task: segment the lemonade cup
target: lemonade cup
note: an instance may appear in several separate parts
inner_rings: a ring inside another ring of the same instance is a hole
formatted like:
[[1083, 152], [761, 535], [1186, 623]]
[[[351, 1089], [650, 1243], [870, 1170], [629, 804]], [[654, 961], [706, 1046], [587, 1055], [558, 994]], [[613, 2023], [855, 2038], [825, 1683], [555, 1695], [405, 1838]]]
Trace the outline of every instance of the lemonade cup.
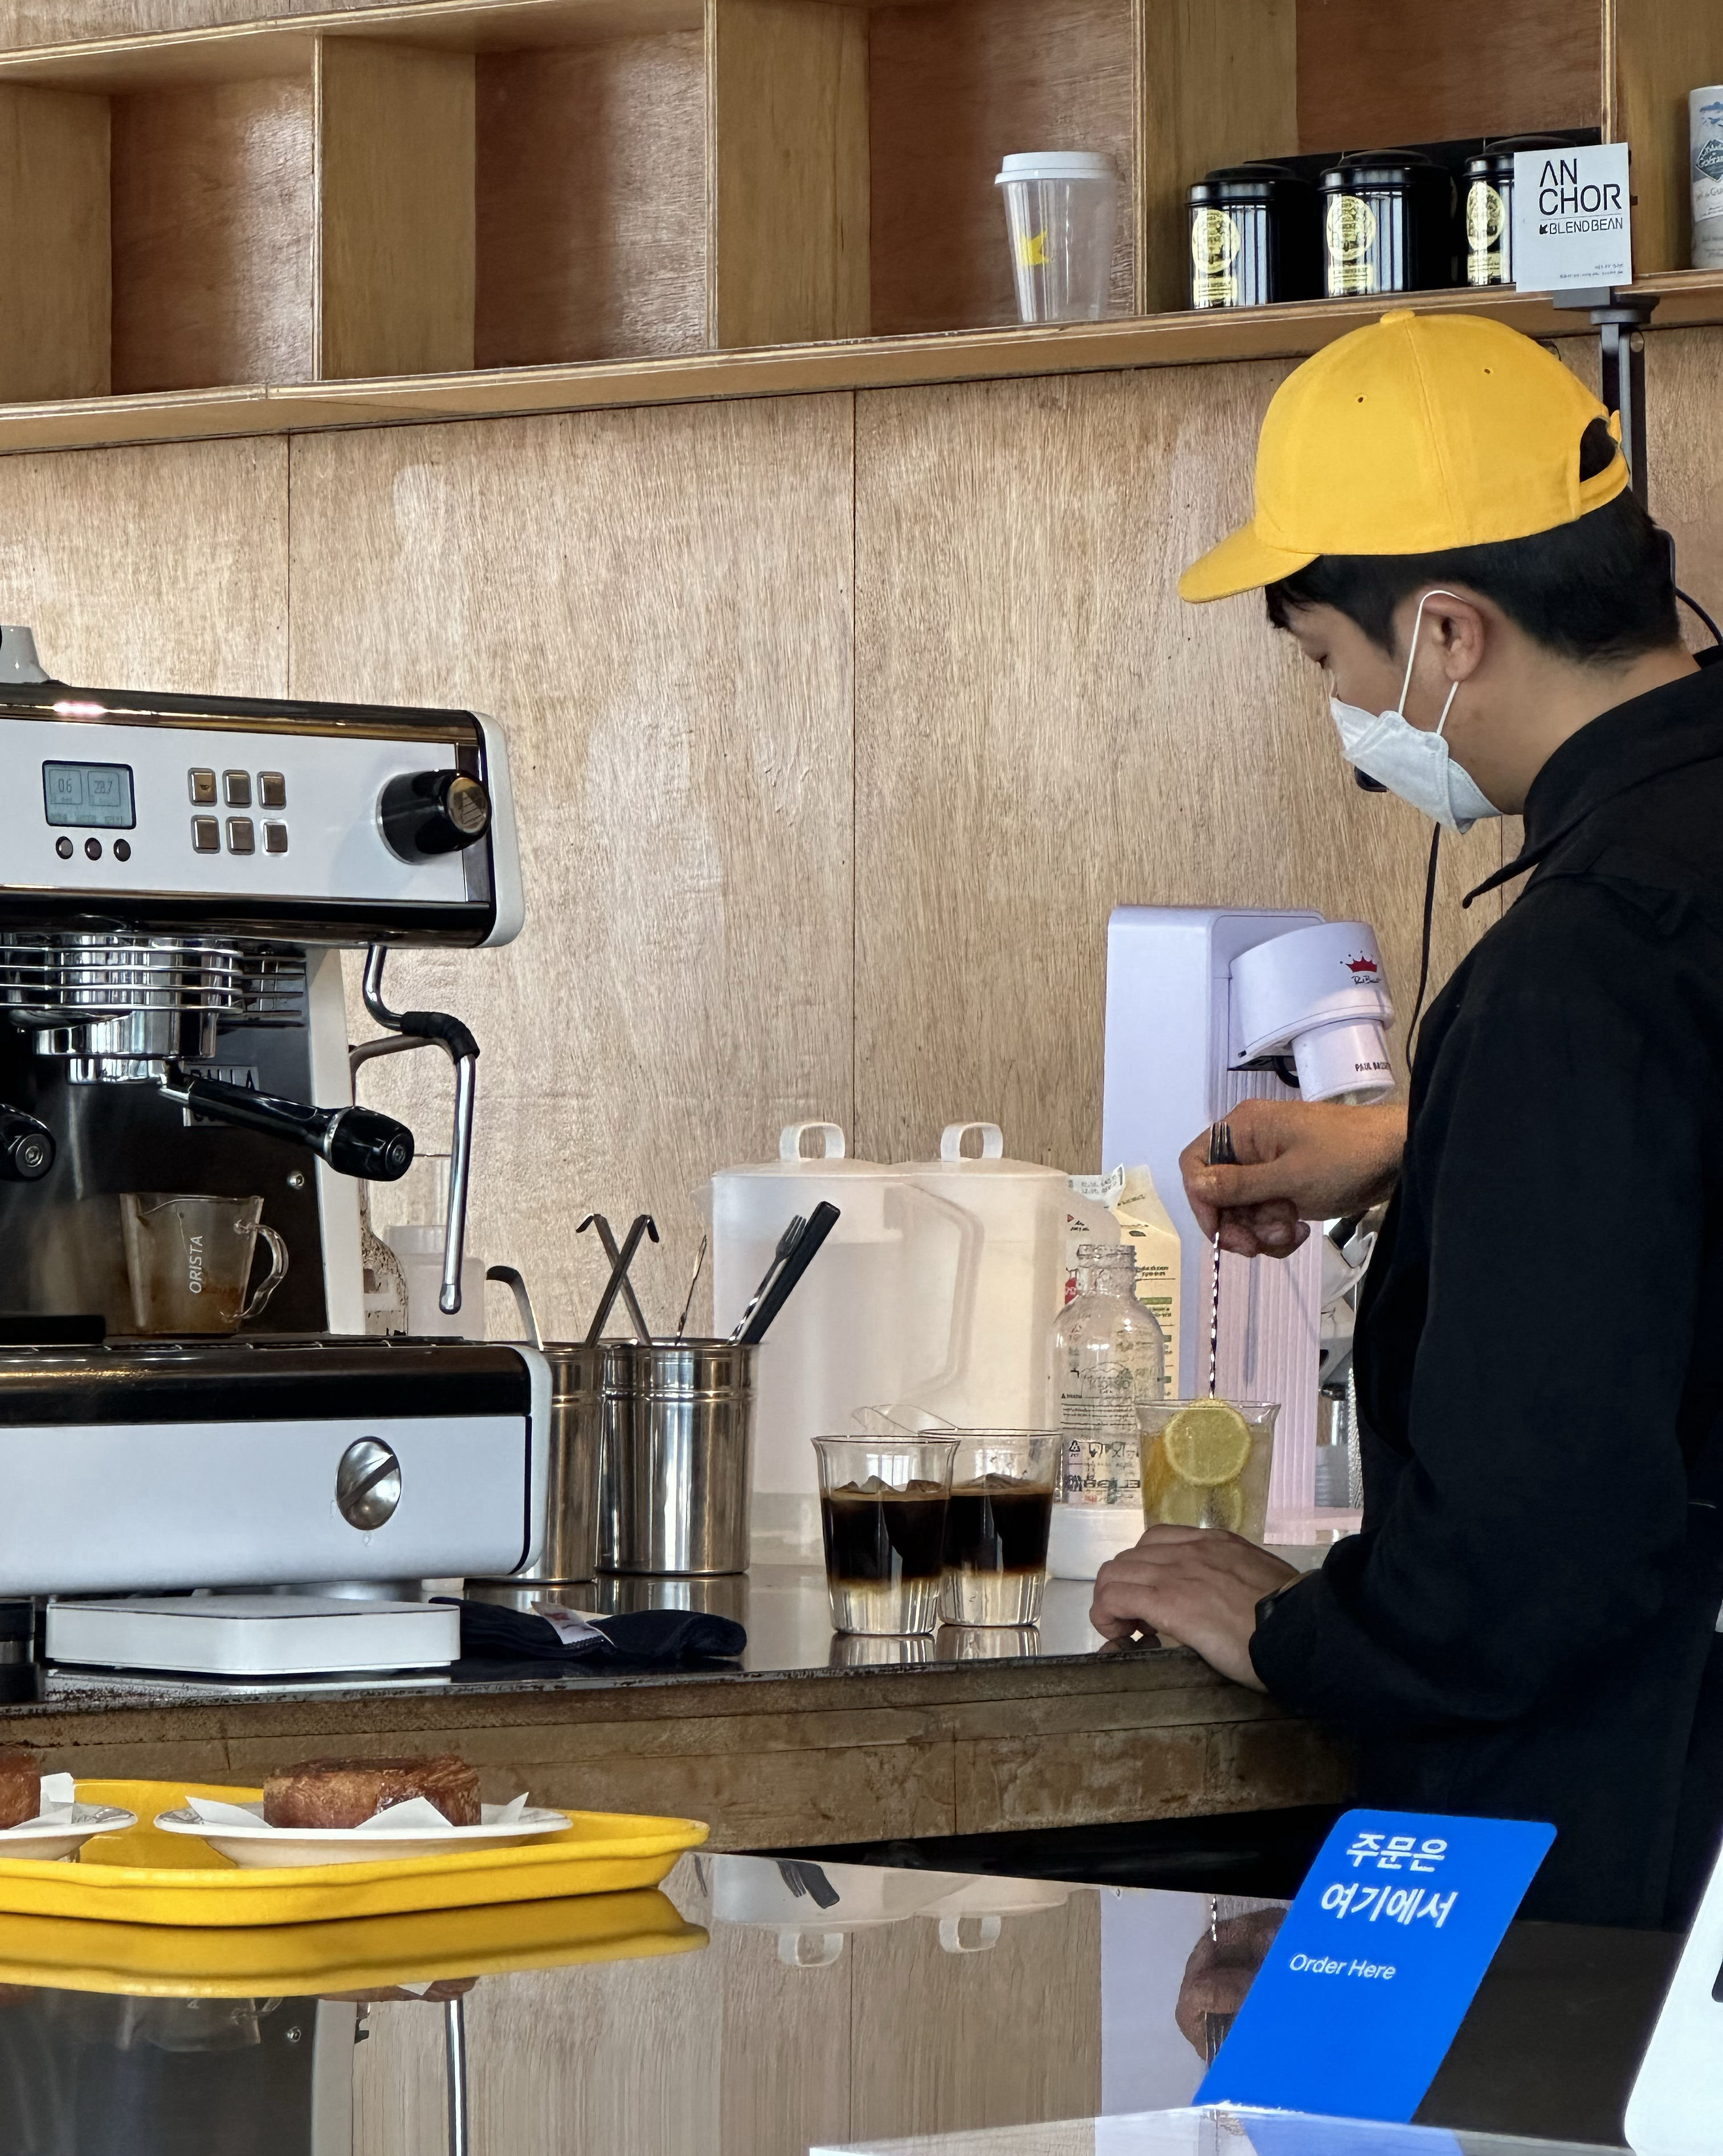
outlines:
[[1138, 1403], [1144, 1522], [1228, 1530], [1260, 1544], [1265, 1533], [1274, 1426], [1279, 1404], [1245, 1404], [1216, 1399], [1167, 1399]]

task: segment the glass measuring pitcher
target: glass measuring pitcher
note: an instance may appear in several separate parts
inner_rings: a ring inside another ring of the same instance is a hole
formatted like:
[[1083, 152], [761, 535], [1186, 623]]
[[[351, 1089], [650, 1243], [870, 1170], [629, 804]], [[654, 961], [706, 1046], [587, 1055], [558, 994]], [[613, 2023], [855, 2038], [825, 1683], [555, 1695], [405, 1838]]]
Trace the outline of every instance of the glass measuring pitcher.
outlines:
[[[160, 1193], [126, 1193], [121, 1196], [121, 1224], [134, 1324], [140, 1335], [229, 1334], [263, 1309], [288, 1270], [288, 1251], [280, 1235], [261, 1222], [263, 1199]], [[270, 1270], [247, 1300], [247, 1289], [257, 1241], [261, 1237], [270, 1251]]]

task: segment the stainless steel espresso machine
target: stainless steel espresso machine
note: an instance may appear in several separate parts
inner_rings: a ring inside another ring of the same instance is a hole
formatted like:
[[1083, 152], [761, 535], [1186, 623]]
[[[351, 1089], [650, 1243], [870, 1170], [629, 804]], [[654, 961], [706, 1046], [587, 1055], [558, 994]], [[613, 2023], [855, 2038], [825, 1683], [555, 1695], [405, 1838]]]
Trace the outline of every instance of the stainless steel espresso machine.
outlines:
[[[530, 1348], [366, 1336], [357, 1180], [399, 1178], [413, 1160], [412, 1132], [353, 1101], [354, 1057], [428, 1046], [451, 1062], [455, 1097], [442, 1307], [458, 1310], [478, 1044], [455, 1018], [388, 1007], [383, 962], [391, 946], [496, 947], [519, 932], [522, 901], [506, 748], [495, 723], [466, 712], [69, 688], [44, 674], [28, 629], [0, 629], [0, 738], [10, 802], [0, 845], [0, 1597], [46, 1597], [49, 1660], [239, 1676], [446, 1665], [458, 1651], [457, 1613], [419, 1594], [425, 1578], [505, 1574], [532, 1562], [543, 1497], [549, 1374]], [[141, 1337], [121, 1229], [126, 1193], [258, 1199], [287, 1260], [279, 1291], [241, 1332]], [[350, 1052], [340, 954], [365, 949], [364, 1003], [381, 1035]]]

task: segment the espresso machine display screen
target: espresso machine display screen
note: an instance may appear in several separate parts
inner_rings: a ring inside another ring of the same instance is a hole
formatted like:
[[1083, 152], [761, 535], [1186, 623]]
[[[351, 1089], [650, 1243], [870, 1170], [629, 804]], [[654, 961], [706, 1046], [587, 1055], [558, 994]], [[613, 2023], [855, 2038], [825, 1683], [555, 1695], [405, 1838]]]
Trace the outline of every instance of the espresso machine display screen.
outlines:
[[51, 825], [131, 829], [136, 823], [131, 770], [128, 766], [49, 762], [42, 766], [46, 818]]

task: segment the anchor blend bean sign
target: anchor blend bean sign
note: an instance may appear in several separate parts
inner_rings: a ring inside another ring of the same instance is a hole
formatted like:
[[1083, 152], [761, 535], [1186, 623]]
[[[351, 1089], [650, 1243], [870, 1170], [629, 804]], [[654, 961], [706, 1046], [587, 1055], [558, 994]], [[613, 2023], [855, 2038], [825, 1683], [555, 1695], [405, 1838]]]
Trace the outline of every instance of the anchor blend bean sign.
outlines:
[[1628, 146], [1615, 143], [1522, 151], [1515, 154], [1513, 258], [1515, 283], [1521, 290], [1595, 290], [1631, 282], [1631, 208]]

